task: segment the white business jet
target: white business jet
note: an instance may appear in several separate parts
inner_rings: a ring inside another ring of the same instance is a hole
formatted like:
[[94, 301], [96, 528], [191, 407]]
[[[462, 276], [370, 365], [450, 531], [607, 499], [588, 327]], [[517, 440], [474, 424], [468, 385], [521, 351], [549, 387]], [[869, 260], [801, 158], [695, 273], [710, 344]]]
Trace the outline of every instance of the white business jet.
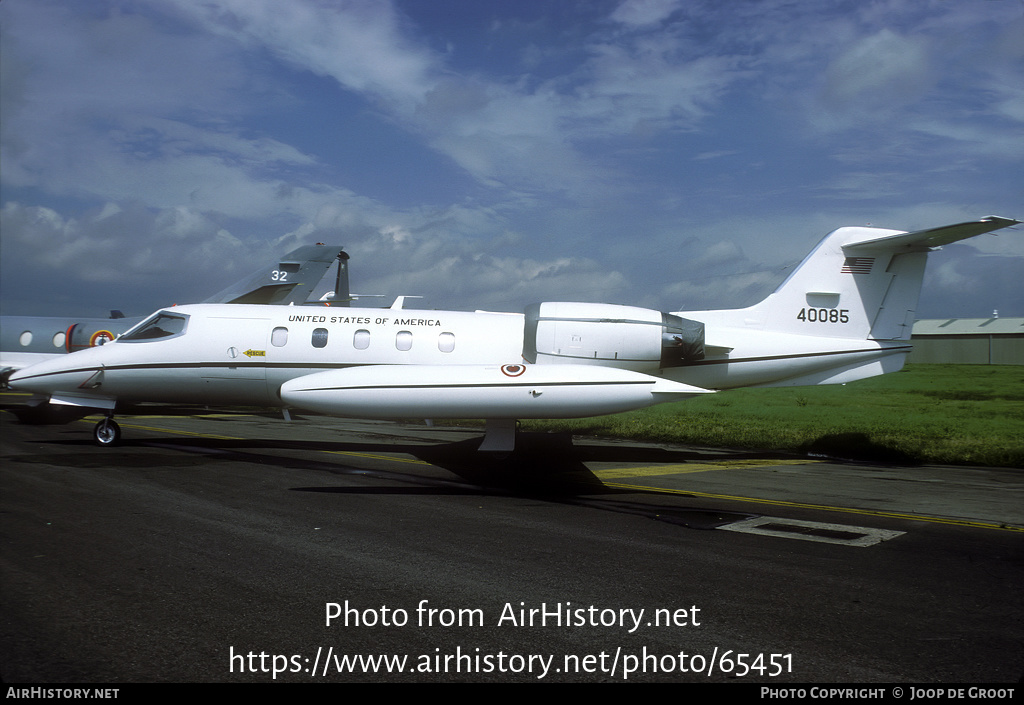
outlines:
[[976, 221], [914, 232], [848, 226], [830, 233], [771, 296], [746, 309], [670, 313], [612, 304], [553, 302], [530, 305], [523, 314], [446, 311], [366, 308], [328, 309], [235, 304], [200, 304], [160, 310], [113, 342], [27, 367], [10, 376], [10, 387], [49, 394], [51, 403], [106, 410], [108, 416], [96, 425], [94, 437], [102, 446], [116, 443], [121, 433], [112, 418], [117, 402], [214, 403], [290, 407], [344, 417], [377, 418], [482, 418], [488, 421], [481, 451], [509, 451], [514, 448], [516, 419], [585, 417], [620, 412], [734, 387], [808, 385], [842, 383], [899, 370], [911, 348], [909, 341], [928, 251], [936, 247], [1016, 224], [1016, 220], [991, 216]]

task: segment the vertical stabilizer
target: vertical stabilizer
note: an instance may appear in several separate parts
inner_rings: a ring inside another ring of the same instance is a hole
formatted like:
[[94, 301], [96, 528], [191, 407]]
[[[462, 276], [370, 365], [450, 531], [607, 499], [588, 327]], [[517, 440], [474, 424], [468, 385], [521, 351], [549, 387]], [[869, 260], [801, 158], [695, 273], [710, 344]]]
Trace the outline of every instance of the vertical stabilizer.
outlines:
[[345, 265], [344, 271], [347, 297], [347, 254], [343, 263], [341, 259], [341, 247], [318, 244], [297, 248], [280, 260], [255, 272], [251, 275], [207, 299], [202, 303], [214, 303], [300, 305], [306, 302], [329, 268], [336, 260]]
[[747, 324], [756, 322], [763, 330], [820, 337], [885, 340], [908, 340], [910, 336], [923, 279], [928, 251], [936, 247], [1016, 224], [1016, 220], [990, 216], [976, 221], [913, 232], [906, 232], [865, 227], [843, 227], [827, 235], [780, 287], [765, 300], [745, 311]]

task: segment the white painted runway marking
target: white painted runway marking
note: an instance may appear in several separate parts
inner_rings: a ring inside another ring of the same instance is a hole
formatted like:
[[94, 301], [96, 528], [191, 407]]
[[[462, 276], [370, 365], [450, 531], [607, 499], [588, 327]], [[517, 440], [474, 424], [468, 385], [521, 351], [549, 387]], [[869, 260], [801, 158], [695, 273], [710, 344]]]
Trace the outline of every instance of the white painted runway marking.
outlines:
[[758, 517], [718, 527], [722, 530], [812, 541], [860, 547], [868, 547], [903, 535], [905, 532], [828, 523], [770, 517]]

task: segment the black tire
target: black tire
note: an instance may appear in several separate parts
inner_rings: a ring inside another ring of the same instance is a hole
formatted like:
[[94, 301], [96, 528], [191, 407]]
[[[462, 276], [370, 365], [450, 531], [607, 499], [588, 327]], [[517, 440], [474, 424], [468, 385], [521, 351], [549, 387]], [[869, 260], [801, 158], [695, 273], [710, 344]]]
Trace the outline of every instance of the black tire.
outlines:
[[121, 430], [119, 426], [113, 419], [105, 418], [97, 423], [94, 428], [93, 433], [94, 442], [101, 447], [109, 447], [117, 445], [121, 439]]

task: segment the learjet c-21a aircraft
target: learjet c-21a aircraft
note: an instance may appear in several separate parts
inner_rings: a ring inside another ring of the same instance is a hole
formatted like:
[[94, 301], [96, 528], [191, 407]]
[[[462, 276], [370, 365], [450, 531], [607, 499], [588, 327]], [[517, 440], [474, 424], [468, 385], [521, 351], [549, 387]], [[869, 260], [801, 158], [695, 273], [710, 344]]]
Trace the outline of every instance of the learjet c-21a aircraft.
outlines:
[[909, 340], [928, 253], [932, 248], [1016, 224], [1016, 220], [990, 216], [977, 221], [912, 232], [846, 226], [827, 235], [771, 296], [745, 309], [667, 313], [622, 305], [561, 302], [533, 304], [523, 314], [472, 312], [366, 308], [324, 309], [254, 305], [199, 304], [160, 310], [112, 343], [25, 368], [10, 377], [11, 387], [50, 395], [50, 402], [105, 410], [108, 417], [96, 424], [95, 439], [104, 446], [117, 442], [120, 432], [112, 418], [117, 402], [214, 403], [290, 407], [349, 418], [483, 418], [487, 423], [481, 451], [512, 451], [517, 419], [586, 417], [614, 413], [734, 387], [808, 385], [843, 383], [900, 369], [911, 348]]

